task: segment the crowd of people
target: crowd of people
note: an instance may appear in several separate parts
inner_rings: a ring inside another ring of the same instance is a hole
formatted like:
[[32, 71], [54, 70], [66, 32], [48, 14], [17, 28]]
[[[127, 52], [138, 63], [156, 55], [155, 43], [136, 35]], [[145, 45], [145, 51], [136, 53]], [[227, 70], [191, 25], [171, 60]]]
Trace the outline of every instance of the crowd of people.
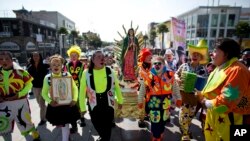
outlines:
[[[214, 46], [214, 50], [210, 56], [206, 41], [202, 38], [197, 45], [187, 45], [188, 56], [181, 50], [166, 49], [164, 56], [154, 55], [149, 48], [140, 49], [136, 37], [134, 37], [134, 30], [130, 28], [122, 46], [121, 63], [120, 65], [112, 53], [106, 54], [100, 50], [96, 50], [89, 60], [86, 56], [81, 56], [81, 50], [79, 46], [75, 45], [71, 46], [67, 52], [70, 59], [67, 63], [63, 57], [57, 54], [50, 56], [48, 64], [43, 62], [43, 58], [39, 52], [33, 52], [26, 70], [22, 68], [12, 60], [13, 56], [9, 51], [1, 51], [0, 56], [0, 116], [1, 120], [0, 129], [0, 135], [7, 141], [12, 141], [12, 136], [13, 126], [15, 123], [23, 136], [32, 135], [34, 141], [40, 141], [40, 136], [34, 124], [31, 119], [31, 113], [27, 97], [28, 92], [32, 90], [40, 108], [40, 119], [39, 126], [49, 123], [62, 129], [62, 141], [70, 141], [70, 134], [78, 132], [77, 121], [80, 121], [80, 126], [84, 128], [86, 124], [84, 116], [88, 110], [92, 123], [99, 135], [98, 141], [110, 141], [111, 137], [111, 132], [114, 122], [115, 105], [118, 105], [118, 110], [120, 110], [124, 101], [120, 83], [121, 79], [128, 83], [136, 83], [138, 91], [138, 108], [146, 111], [139, 117], [138, 124], [139, 127], [144, 128], [147, 119], [150, 123], [150, 131], [152, 135], [152, 141], [162, 141], [164, 136], [165, 124], [169, 121], [172, 111], [175, 107], [179, 107], [179, 127], [182, 134], [182, 138], [177, 140], [187, 141], [192, 139], [192, 134], [189, 128], [193, 119], [199, 111], [202, 128], [206, 141], [211, 141], [220, 140], [229, 141], [230, 133], [230, 125], [237, 125], [250, 124], [250, 50], [241, 51], [239, 44], [235, 41], [231, 39], [221, 39], [216, 42]], [[183, 58], [183, 54], [187, 59]]]

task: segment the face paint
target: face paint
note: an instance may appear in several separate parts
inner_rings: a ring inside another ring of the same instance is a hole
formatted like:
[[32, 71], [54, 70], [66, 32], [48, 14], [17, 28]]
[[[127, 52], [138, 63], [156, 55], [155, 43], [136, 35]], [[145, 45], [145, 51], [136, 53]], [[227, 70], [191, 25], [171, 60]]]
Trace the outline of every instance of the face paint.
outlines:
[[153, 66], [157, 73], [161, 72], [163, 68], [163, 63], [161, 62], [155, 62], [154, 61]]

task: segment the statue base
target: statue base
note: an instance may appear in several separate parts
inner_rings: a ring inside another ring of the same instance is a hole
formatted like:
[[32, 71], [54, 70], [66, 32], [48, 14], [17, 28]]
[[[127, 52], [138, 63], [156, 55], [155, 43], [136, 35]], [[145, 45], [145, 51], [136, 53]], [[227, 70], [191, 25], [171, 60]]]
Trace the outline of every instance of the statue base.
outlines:
[[126, 82], [122, 81], [120, 84], [122, 93], [124, 100], [124, 102], [122, 106], [122, 109], [117, 109], [117, 104], [116, 102], [115, 109], [115, 117], [118, 118], [134, 118], [138, 119], [144, 112], [144, 110], [138, 110], [138, 92], [137, 93], [138, 86], [137, 88], [138, 83], [136, 82]]

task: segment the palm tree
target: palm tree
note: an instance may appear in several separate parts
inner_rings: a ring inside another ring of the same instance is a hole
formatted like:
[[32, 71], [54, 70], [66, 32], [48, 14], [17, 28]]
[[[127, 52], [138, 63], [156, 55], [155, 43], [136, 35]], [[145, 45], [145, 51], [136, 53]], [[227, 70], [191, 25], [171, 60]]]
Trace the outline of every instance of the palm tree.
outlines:
[[72, 38], [72, 44], [74, 45], [75, 44], [75, 40], [78, 36], [79, 32], [75, 30], [72, 30], [70, 34], [71, 34]]
[[155, 29], [156, 28], [151, 28], [150, 33], [150, 38], [149, 39], [150, 43], [153, 47], [154, 49], [155, 45], [155, 38], [157, 37], [156, 34], [157, 36]]
[[145, 44], [144, 48], [146, 48], [146, 43], [148, 39], [148, 35], [146, 34], [144, 35], [143, 36], [144, 44]]
[[163, 49], [164, 45], [164, 33], [165, 33], [169, 31], [166, 25], [166, 24], [163, 23], [157, 26], [158, 30], [159, 31], [157, 32], [162, 34], [162, 42], [161, 51]]
[[248, 38], [250, 34], [249, 35], [250, 31], [250, 26], [248, 22], [240, 21], [236, 26], [236, 34], [239, 39], [239, 44], [241, 47], [242, 43], [243, 38]]
[[65, 27], [61, 27], [58, 31], [59, 35], [60, 34], [68, 35], [68, 31]]

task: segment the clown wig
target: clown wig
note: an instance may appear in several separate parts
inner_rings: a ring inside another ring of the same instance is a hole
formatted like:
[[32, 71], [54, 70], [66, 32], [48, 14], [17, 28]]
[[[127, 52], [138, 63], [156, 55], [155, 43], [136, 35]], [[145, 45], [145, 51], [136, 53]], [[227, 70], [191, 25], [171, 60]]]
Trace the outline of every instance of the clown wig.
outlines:
[[71, 46], [69, 50], [68, 49], [67, 53], [69, 57], [72, 52], [73, 54], [73, 52], [78, 54], [78, 59], [80, 57], [81, 53], [81, 48], [79, 46], [75, 45]]

